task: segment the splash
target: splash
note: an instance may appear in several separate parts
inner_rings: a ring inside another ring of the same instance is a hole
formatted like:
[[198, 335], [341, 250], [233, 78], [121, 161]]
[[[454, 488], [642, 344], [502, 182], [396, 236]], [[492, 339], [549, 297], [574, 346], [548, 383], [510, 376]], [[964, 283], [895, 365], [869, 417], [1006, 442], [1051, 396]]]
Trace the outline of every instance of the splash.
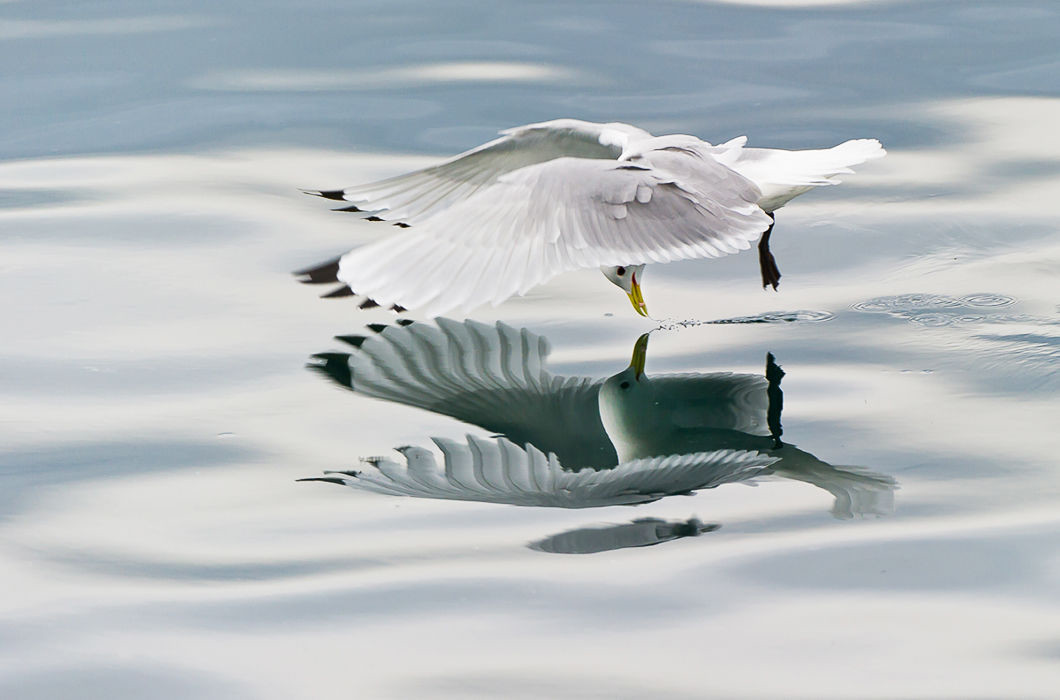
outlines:
[[755, 324], [778, 323], [809, 322], [825, 322], [834, 318], [834, 314], [825, 311], [805, 310], [798, 310], [794, 311], [778, 311], [749, 316], [744, 316], [721, 319], [707, 320], [688, 319], [684, 320], [670, 319], [656, 320], [660, 324], [655, 330], [673, 330], [705, 325]]

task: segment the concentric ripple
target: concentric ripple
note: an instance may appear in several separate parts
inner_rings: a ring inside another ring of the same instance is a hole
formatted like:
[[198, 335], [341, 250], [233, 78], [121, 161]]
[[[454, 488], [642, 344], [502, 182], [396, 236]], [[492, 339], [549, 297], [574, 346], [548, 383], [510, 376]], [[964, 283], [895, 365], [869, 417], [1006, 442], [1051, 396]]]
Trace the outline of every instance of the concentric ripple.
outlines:
[[852, 308], [858, 311], [873, 313], [890, 313], [935, 308], [954, 308], [962, 306], [963, 302], [959, 299], [942, 295], [919, 293], [911, 293], [901, 295], [878, 297], [854, 304]]
[[968, 306], [981, 307], [995, 307], [1008, 306], [1015, 303], [1015, 298], [1006, 295], [990, 293], [977, 293], [961, 297], [960, 302]]

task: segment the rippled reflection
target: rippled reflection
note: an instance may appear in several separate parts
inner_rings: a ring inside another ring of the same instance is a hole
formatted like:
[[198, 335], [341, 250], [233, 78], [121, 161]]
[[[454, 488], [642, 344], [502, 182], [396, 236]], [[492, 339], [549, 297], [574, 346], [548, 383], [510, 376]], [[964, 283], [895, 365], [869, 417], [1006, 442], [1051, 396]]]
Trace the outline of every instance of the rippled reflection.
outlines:
[[783, 371], [769, 353], [763, 375], [722, 372], [649, 375], [645, 370], [650, 333], [637, 339], [630, 366], [608, 378], [561, 376], [547, 371], [548, 340], [524, 328], [440, 319], [436, 324], [402, 322], [393, 326], [371, 325], [372, 335], [339, 336], [355, 349], [349, 353], [319, 353], [312, 367], [357, 393], [444, 414], [494, 433], [492, 437], [431, 438], [438, 451], [416, 446], [397, 447], [400, 457], [368, 457], [354, 470], [327, 473], [321, 480], [391, 495], [573, 508], [642, 503], [769, 475], [807, 482], [835, 496], [832, 512], [838, 518], [891, 513], [895, 483], [890, 477], [859, 468], [833, 466], [782, 440]]
[[704, 524], [695, 517], [685, 521], [670, 521], [650, 517], [637, 519], [629, 523], [615, 525], [578, 528], [554, 535], [532, 542], [528, 546], [532, 549], [551, 553], [586, 554], [625, 548], [650, 546], [688, 537], [693, 537], [718, 529], [720, 525], [713, 523]]

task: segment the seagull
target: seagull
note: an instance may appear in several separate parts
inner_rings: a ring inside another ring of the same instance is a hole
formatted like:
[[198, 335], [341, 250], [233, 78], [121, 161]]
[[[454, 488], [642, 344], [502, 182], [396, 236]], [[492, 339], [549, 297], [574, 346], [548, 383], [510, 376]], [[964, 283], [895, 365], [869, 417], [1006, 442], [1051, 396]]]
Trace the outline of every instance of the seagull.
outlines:
[[736, 254], [758, 240], [762, 284], [776, 289], [781, 275], [768, 246], [776, 209], [814, 187], [834, 184], [854, 166], [886, 154], [877, 139], [854, 139], [829, 149], [796, 151], [745, 147], [745, 135], [715, 146], [690, 135], [655, 136], [632, 125], [560, 119], [503, 130], [500, 137], [434, 166], [378, 182], [337, 190], [305, 190], [310, 194], [351, 204], [339, 210], [362, 213], [371, 221], [390, 222], [401, 231], [299, 273], [307, 283], [342, 282], [329, 296], [366, 295], [365, 307], [381, 305], [421, 311], [430, 318], [456, 310], [467, 311], [487, 302], [495, 306], [516, 294], [522, 295], [564, 271], [598, 267], [607, 279], [625, 291], [638, 315], [649, 315], [640, 286], [646, 264]]
[[339, 336], [354, 351], [318, 353], [310, 367], [357, 394], [428, 410], [485, 429], [493, 437], [431, 438], [437, 451], [413, 445], [397, 448], [400, 457], [370, 457], [353, 469], [311, 478], [384, 494], [570, 508], [643, 503], [670, 496], [771, 475], [802, 481], [826, 490], [835, 497], [832, 514], [841, 520], [869, 514], [884, 515], [893, 509], [894, 479], [856, 467], [835, 467], [781, 439], [782, 371], [769, 354], [764, 375], [723, 372], [649, 375], [645, 372], [648, 334], [636, 341], [630, 366], [607, 378], [556, 375], [548, 370], [549, 340], [524, 328], [440, 318], [431, 324], [400, 320], [397, 325], [371, 324], [372, 334]]

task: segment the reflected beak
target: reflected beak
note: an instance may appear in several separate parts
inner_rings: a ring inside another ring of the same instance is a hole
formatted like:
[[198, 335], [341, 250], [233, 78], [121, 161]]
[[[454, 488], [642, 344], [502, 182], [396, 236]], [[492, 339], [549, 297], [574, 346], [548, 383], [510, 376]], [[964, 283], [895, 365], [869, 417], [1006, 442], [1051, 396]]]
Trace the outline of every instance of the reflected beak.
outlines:
[[631, 303], [638, 314], [644, 317], [648, 317], [646, 306], [639, 284], [634, 273], [631, 279], [632, 290], [628, 293]]
[[635, 345], [630, 366], [635, 372], [635, 379], [638, 380], [643, 375], [646, 361], [646, 352], [650, 333], [645, 333], [638, 338]]

